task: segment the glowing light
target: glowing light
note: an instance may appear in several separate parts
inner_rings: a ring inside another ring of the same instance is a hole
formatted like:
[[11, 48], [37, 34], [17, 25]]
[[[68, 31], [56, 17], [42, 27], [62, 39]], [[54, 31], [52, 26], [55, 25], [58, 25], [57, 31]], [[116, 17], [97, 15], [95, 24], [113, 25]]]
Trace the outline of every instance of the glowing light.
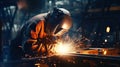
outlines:
[[40, 67], [40, 63], [36, 63], [35, 66]]
[[106, 28], [106, 32], [109, 33], [110, 31], [110, 27], [109, 26]]
[[53, 49], [53, 53], [54, 52], [57, 54], [61, 55], [71, 53], [73, 53], [74, 49], [71, 43], [68, 43], [58, 42]]
[[68, 27], [68, 25], [67, 24], [63, 24], [62, 28], [67, 29]]
[[106, 49], [103, 53], [105, 56], [107, 53]]
[[62, 54], [68, 53], [70, 49], [68, 45], [58, 45], [56, 48], [56, 52]]
[[105, 39], [105, 42], [107, 42], [107, 39]]

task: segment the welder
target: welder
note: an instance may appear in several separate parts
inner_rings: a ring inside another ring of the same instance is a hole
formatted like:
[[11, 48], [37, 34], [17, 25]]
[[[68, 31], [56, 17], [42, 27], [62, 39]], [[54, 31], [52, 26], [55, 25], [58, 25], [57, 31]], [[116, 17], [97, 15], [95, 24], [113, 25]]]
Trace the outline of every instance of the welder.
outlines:
[[[36, 16], [27, 21], [22, 27], [20, 33], [19, 31], [18, 35], [14, 41], [13, 39], [12, 46], [13, 44], [16, 49], [18, 48], [22, 48], [22, 50], [23, 50], [25, 54], [27, 54], [31, 56], [36, 55], [40, 56], [43, 55], [48, 55], [49, 51], [50, 47], [51, 49], [51, 44], [54, 44], [56, 39], [60, 38], [64, 33], [69, 32], [67, 31], [71, 28], [72, 24], [71, 16], [69, 11], [63, 8], [54, 8], [54, 9], [50, 11], [47, 13], [43, 13]], [[15, 52], [16, 54], [18, 53], [16, 52]], [[18, 47], [15, 47], [16, 46]]]

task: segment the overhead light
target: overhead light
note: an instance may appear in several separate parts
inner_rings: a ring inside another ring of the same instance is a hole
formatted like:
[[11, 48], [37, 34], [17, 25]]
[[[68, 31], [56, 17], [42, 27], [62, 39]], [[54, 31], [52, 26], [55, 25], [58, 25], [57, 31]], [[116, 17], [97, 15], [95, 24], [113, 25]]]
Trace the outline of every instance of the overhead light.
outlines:
[[106, 32], [109, 33], [110, 31], [110, 27], [108, 25], [106, 28]]
[[106, 42], [109, 40], [105, 39], [105, 43]]

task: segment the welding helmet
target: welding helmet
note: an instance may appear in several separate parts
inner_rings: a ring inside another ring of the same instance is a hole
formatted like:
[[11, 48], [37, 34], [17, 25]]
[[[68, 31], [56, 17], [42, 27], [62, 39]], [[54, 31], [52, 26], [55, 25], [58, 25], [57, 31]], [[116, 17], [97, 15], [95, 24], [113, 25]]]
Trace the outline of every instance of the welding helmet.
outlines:
[[51, 27], [50, 31], [51, 29], [51, 34], [54, 36], [60, 36], [67, 32], [71, 27], [72, 26], [72, 22], [71, 18], [70, 13], [69, 11], [63, 8], [54, 8], [53, 10], [48, 13], [47, 22], [48, 23], [49, 23]]

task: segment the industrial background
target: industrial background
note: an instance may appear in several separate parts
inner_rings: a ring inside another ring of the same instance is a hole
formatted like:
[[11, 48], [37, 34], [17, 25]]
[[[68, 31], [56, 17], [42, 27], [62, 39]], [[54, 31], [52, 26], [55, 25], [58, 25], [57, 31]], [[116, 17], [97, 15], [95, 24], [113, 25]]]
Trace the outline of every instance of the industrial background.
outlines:
[[[23, 24], [32, 17], [38, 14], [48, 12], [48, 11], [53, 9], [53, 7], [60, 7], [65, 8], [71, 12], [72, 19], [73, 21], [73, 25], [69, 32], [70, 37], [77, 39], [75, 40], [76, 42], [80, 41], [81, 48], [95, 48], [99, 50], [98, 48], [105, 48], [109, 51], [108, 54], [110, 55], [114, 55], [114, 57], [119, 57], [120, 53], [119, 50], [120, 52], [120, 0], [0, 0], [0, 62], [0, 67], [4, 67], [4, 65], [1, 65], [3, 62], [7, 62], [9, 59], [10, 54], [9, 50], [11, 45], [11, 41], [16, 37], [17, 33], [20, 29]], [[114, 64], [109, 67], [111, 67], [115, 66], [116, 67], [120, 67], [120, 65]], [[84, 60], [84, 62], [87, 62], [87, 60]], [[60, 63], [64, 65], [66, 63]], [[111, 59], [114, 61], [114, 60], [116, 61], [115, 59]], [[78, 67], [76, 66], [71, 66], [74, 67]], [[100, 65], [99, 63], [97, 67]], [[16, 67], [18, 66], [14, 66], [12, 67]], [[31, 62], [30, 60], [29, 64]], [[85, 64], [80, 64], [83, 65]], [[65, 66], [60, 66], [63, 67]], [[92, 60], [91, 62], [93, 62]], [[98, 60], [97, 62], [99, 62]], [[101, 61], [100, 63], [102, 63]], [[89, 67], [88, 65], [87, 67]], [[93, 52], [94, 54], [94, 51]]]

